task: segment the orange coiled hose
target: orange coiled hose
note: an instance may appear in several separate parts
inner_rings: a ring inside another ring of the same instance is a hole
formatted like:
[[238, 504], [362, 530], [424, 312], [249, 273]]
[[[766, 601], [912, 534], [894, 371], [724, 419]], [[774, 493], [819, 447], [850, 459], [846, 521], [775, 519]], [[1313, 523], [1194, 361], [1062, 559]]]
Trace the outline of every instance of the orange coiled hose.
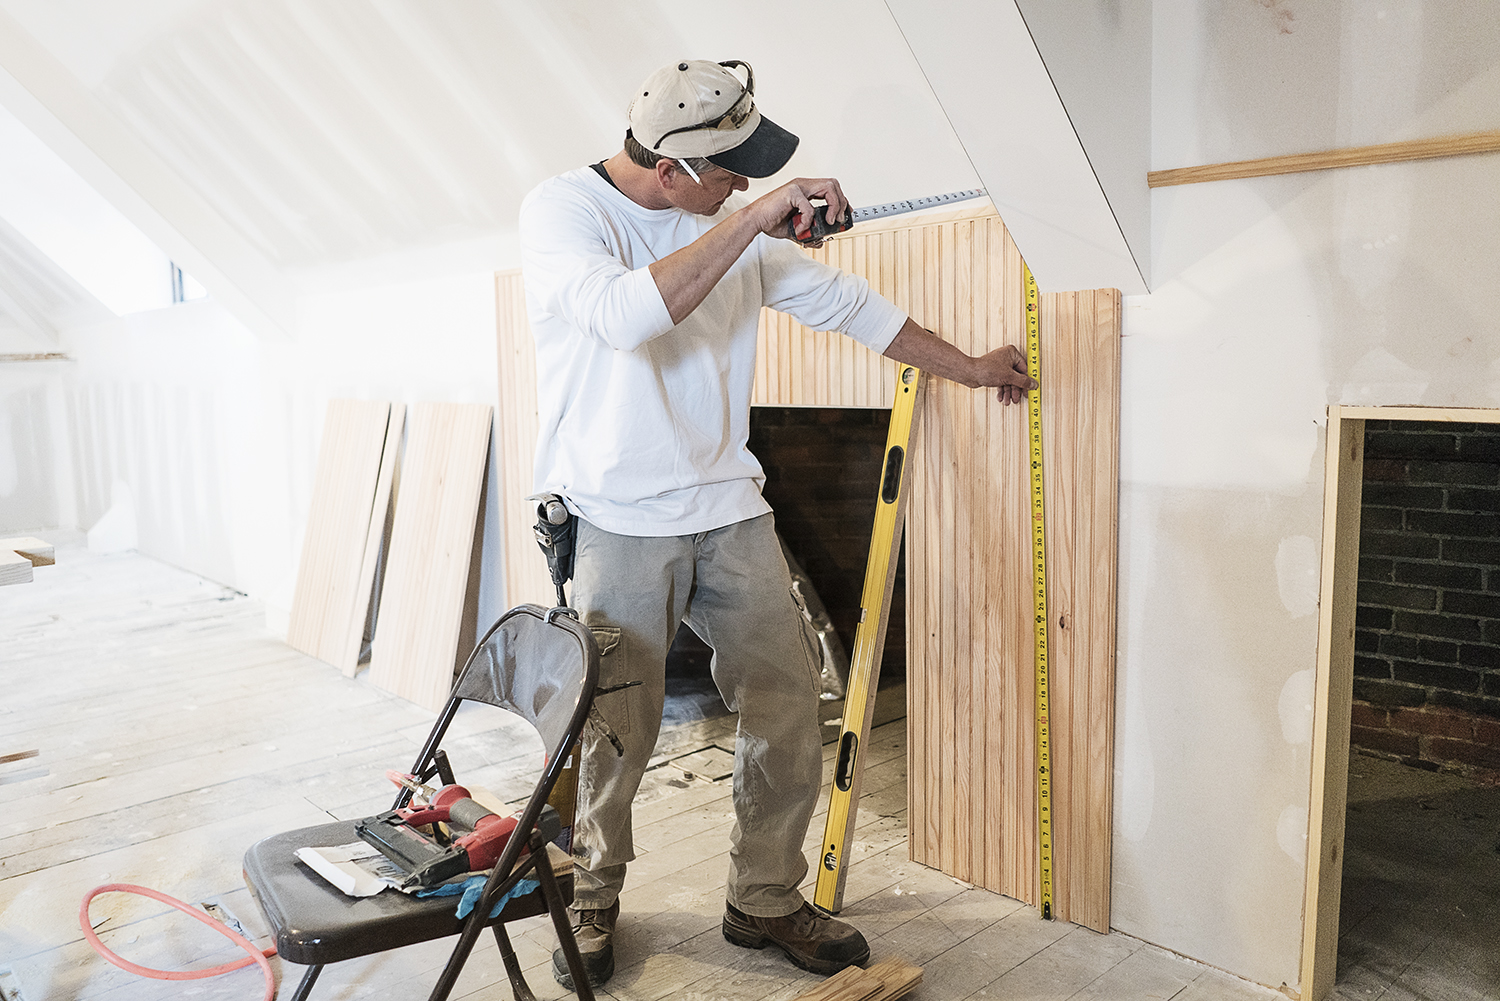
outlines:
[[[264, 1001], [274, 1001], [276, 991], [274, 976], [267, 958], [276, 954], [275, 948], [260, 950], [245, 937], [193, 907], [162, 892], [133, 884], [111, 883], [98, 886], [87, 892], [81, 902], [79, 916], [81, 929], [89, 944], [108, 962], [135, 975], [162, 980], [191, 980], [217, 976], [255, 963], [259, 965], [266, 981]], [[245, 958], [208, 969], [183, 971], [164, 971], [138, 965], [122, 958], [105, 946], [94, 931], [89, 916], [89, 904], [98, 895], [112, 892], [131, 893], [157, 900], [193, 917], [227, 937], [249, 954]]]

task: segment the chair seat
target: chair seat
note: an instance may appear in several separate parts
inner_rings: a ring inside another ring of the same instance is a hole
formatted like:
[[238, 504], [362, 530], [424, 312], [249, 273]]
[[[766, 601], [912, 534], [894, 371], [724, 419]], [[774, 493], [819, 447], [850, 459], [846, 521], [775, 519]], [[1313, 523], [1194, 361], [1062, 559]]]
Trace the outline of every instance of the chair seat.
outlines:
[[[353, 820], [294, 830], [267, 838], [249, 847], [243, 861], [245, 881], [270, 923], [280, 957], [297, 965], [323, 965], [410, 944], [459, 934], [465, 922], [456, 916], [457, 896], [418, 898], [390, 889], [365, 898], [348, 897], [295, 856], [299, 848], [339, 846], [359, 840]], [[546, 902], [540, 890], [510, 900], [491, 925], [548, 913]], [[565, 900], [572, 901], [572, 872], [557, 876]]]

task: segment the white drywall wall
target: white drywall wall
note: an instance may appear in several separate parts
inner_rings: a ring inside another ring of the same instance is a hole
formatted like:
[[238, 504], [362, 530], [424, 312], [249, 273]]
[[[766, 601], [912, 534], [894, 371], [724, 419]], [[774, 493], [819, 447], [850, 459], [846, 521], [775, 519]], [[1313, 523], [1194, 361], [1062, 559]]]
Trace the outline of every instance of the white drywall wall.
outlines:
[[[76, 521], [75, 493], [72, 482], [67, 412], [67, 372], [71, 365], [64, 361], [0, 362], [0, 535], [18, 534], [24, 530], [73, 525]], [[55, 352], [55, 344], [37, 345], [28, 333], [0, 328], [0, 353]]]
[[[1315, 664], [1316, 613], [1308, 597], [1321, 531], [1324, 427], [1329, 403], [1500, 406], [1500, 155], [1491, 155], [1158, 189], [1153, 194], [1154, 294], [1126, 299], [1123, 349], [1120, 622], [1113, 924], [1122, 930], [1270, 986], [1298, 985], [1309, 777], [1308, 673]], [[1495, 128], [1500, 100], [1500, 9], [1483, 2], [1304, 3], [1155, 0], [1153, 169]]]
[[[289, 611], [327, 400], [338, 397], [422, 401], [496, 402], [493, 276], [482, 273], [375, 289], [304, 297], [294, 342], [260, 339], [214, 300], [205, 300], [64, 330], [63, 343], [75, 358], [64, 383], [68, 411], [60, 426], [73, 443], [69, 473], [77, 498], [76, 521], [55, 523], [89, 529], [109, 510], [119, 484], [128, 490], [136, 513], [139, 550], [263, 598], [274, 629]], [[482, 611], [499, 612], [499, 566], [491, 566], [483, 581]]]

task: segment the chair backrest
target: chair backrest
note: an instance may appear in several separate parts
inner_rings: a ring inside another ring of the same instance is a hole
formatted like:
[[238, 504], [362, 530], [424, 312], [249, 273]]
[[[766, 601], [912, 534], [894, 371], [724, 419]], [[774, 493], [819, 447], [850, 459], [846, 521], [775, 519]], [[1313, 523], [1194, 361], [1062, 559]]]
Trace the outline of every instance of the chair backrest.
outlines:
[[597, 680], [599, 655], [591, 632], [565, 611], [544, 609], [536, 605], [521, 605], [502, 616], [477, 644], [454, 687], [450, 698], [480, 701], [503, 707], [528, 720], [538, 731], [551, 759], [559, 751], [565, 752], [580, 731], [587, 714]]
[[[411, 772], [418, 776], [430, 775], [437, 749], [463, 700], [487, 702], [523, 717], [537, 730], [547, 751], [547, 762], [540, 779], [518, 821], [522, 830], [531, 831], [587, 720], [597, 685], [600, 655], [591, 631], [580, 623], [571, 609], [525, 604], [507, 611], [482, 637], [464, 667]], [[510, 872], [525, 839], [516, 838], [511, 841], [496, 868], [503, 873]], [[394, 806], [405, 806], [412, 793], [403, 789]]]

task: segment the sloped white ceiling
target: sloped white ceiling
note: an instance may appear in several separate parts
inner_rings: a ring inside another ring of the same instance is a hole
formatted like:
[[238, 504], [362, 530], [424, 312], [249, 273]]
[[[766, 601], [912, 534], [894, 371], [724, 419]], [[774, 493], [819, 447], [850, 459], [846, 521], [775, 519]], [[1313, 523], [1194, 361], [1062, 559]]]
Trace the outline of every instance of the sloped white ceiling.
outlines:
[[13, 327], [48, 340], [55, 340], [59, 326], [69, 322], [87, 322], [112, 315], [101, 303], [50, 258], [11, 226], [0, 220], [0, 317], [7, 318]]
[[542, 178], [615, 152], [624, 130], [624, 104], [639, 79], [656, 66], [686, 54], [745, 58], [756, 64], [761, 104], [772, 117], [805, 136], [804, 160], [871, 177], [869, 202], [970, 184], [974, 178], [882, 5], [864, 2], [821, 3], [814, 22], [827, 26], [834, 53], [825, 69], [809, 74], [805, 59], [817, 46], [786, 26], [807, 23], [807, 4], [787, 4], [763, 17], [747, 17], [744, 8], [675, 3], [387, 2], [380, 0], [166, 0], [133, 4], [127, 17], [110, 0], [66, 0], [46, 5], [4, 0], [2, 7], [130, 132], [171, 167], [272, 263], [283, 269], [325, 264], [484, 235], [512, 227], [521, 196]]
[[742, 58], [755, 64], [758, 100], [768, 115], [804, 138], [784, 177], [835, 174], [857, 205], [973, 187], [979, 179], [887, 6], [880, 0], [771, 0], [756, 6], [663, 0], [620, 3], [613, 0], [148, 0], [0, 0], [0, 64], [57, 122], [58, 145], [82, 140], [72, 158], [97, 158], [124, 183], [107, 195], [228, 305], [241, 301], [272, 325], [294, 323], [291, 299], [330, 281], [354, 285], [390, 278], [390, 259], [414, 273], [426, 268], [482, 270], [515, 265], [514, 220], [523, 194], [546, 176], [610, 155], [620, 147], [627, 97], [648, 71], [681, 57]]

